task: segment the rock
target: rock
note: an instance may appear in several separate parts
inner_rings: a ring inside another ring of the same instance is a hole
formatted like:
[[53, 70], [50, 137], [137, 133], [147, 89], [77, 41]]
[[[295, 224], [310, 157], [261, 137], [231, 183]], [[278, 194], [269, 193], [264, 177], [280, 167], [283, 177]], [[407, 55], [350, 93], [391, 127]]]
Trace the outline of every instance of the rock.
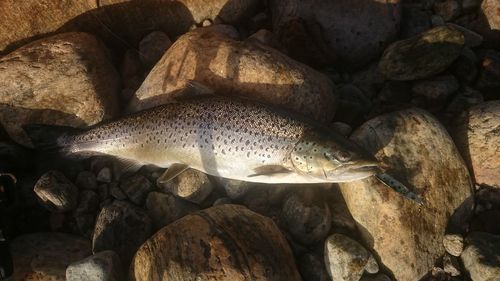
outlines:
[[75, 181], [75, 184], [81, 189], [88, 189], [93, 190], [97, 189], [97, 182], [95, 174], [89, 171], [83, 171], [78, 174], [78, 175]]
[[109, 192], [110, 190], [110, 195], [114, 198], [118, 200], [125, 200], [127, 197], [125, 193], [120, 189], [119, 184], [118, 182], [112, 182], [111, 184], [110, 182]]
[[134, 254], [141, 244], [148, 239], [151, 234], [152, 226], [151, 220], [148, 216], [145, 211], [129, 203], [122, 201], [116, 201], [109, 205], [105, 206], [98, 215], [92, 242], [92, 249], [94, 253], [106, 250], [111, 250], [116, 252], [120, 257], [125, 267], [129, 264]]
[[446, 114], [449, 120], [453, 120], [461, 113], [465, 111], [471, 107], [480, 103], [484, 102], [484, 99], [481, 93], [471, 88], [467, 87], [465, 89], [459, 90], [457, 94], [453, 98], [446, 108]]
[[498, 99], [500, 96], [499, 92], [500, 90], [500, 52], [489, 50], [480, 57], [480, 64], [479, 75], [478, 79], [477, 84], [478, 89], [490, 95], [492, 99]]
[[370, 260], [372, 264], [375, 258], [360, 244], [347, 236], [340, 234], [333, 234], [325, 241], [325, 262], [328, 273], [333, 280], [346, 281], [359, 281]]
[[461, 32], [446, 26], [438, 26], [411, 38], [395, 42], [386, 48], [379, 64], [380, 71], [388, 78], [394, 80], [414, 80], [428, 77], [441, 72], [447, 68], [451, 63], [457, 59], [461, 52], [464, 42], [464, 38]]
[[139, 41], [152, 30], [162, 30], [172, 38], [185, 33], [193, 23], [201, 23], [206, 19], [213, 20], [217, 18], [221, 21], [230, 24], [235, 24], [248, 21], [255, 13], [260, 4], [258, 0], [245, 0], [236, 2], [225, 0], [216, 0], [204, 3], [194, 1], [184, 0], [174, 2], [157, 0], [147, 2], [126, 0], [99, 1], [87, 0], [75, 2], [67, 2], [60, 0], [56, 0], [46, 3], [20, 3], [14, 0], [3, 1], [0, 8], [3, 12], [0, 21], [0, 50], [9, 49], [37, 37], [63, 30], [86, 30], [97, 35], [115, 48], [123, 48], [125, 42], [127, 46], [136, 46]]
[[84, 33], [64, 33], [36, 41], [22, 47], [5, 56], [0, 58], [0, 89], [0, 122], [13, 140], [28, 147], [31, 143], [21, 126], [29, 123], [83, 127], [95, 124], [115, 115], [117, 111], [117, 98], [119, 78], [108, 58], [103, 47], [94, 36]]
[[472, 232], [467, 236], [466, 241], [467, 246], [465, 248], [461, 256], [462, 261], [465, 268], [473, 281], [496, 281], [500, 280], [500, 236], [479, 232]]
[[302, 280], [296, 268], [292, 253], [285, 239], [271, 219], [258, 215], [242, 206], [234, 205], [222, 205], [204, 210], [187, 216], [163, 228], [141, 246], [134, 258], [130, 272], [130, 279], [135, 281], [146, 280], [156, 281], [163, 280], [247, 280], [250, 275], [253, 280]]
[[212, 21], [211, 21], [208, 19], [204, 20], [202, 23], [202, 27], [207, 27], [212, 25], [213, 24]]
[[[422, 207], [395, 192], [372, 177], [359, 181], [340, 184], [343, 196], [352, 215], [356, 221], [363, 241], [377, 253], [382, 264], [391, 270], [396, 280], [418, 280], [428, 272], [445, 250], [442, 243], [445, 230], [451, 215], [471, 194], [470, 178], [466, 167], [445, 128], [425, 111], [416, 109], [409, 109], [379, 116], [365, 123], [351, 135], [351, 139], [357, 142], [382, 161], [387, 173], [402, 182], [422, 198], [425, 203]], [[434, 171], [441, 171], [437, 175]]]
[[254, 186], [255, 186], [259, 185], [254, 183], [248, 182], [235, 180], [231, 179], [221, 178], [217, 178], [215, 179], [218, 184], [219, 185], [223, 187], [226, 193], [226, 194], [230, 199], [235, 200], [242, 198], [249, 189]]
[[341, 122], [334, 122], [331, 127], [334, 130], [338, 133], [346, 137], [348, 137], [351, 132], [352, 132], [352, 128], [348, 124]]
[[460, 265], [457, 257], [445, 254], [443, 257], [443, 267], [444, 271], [452, 276], [457, 276], [461, 275], [460, 269]]
[[118, 281], [123, 280], [122, 266], [118, 255], [112, 251], [102, 251], [84, 259], [70, 264], [66, 270], [66, 281]]
[[402, 12], [401, 25], [400, 38], [405, 39], [414, 36], [431, 28], [431, 12], [423, 9], [420, 5], [402, 4]]
[[500, 235], [500, 225], [497, 223], [500, 219], [500, 210], [496, 209], [489, 210], [485, 210], [480, 212], [473, 218], [471, 226], [471, 231], [486, 232], [497, 235]]
[[271, 4], [273, 28], [289, 55], [296, 59], [315, 65], [329, 64], [333, 61], [337, 65], [347, 69], [352, 69], [362, 66], [380, 54], [389, 42], [395, 39], [398, 34], [401, 16], [401, 6], [399, 0], [394, 0], [383, 2], [358, 0], [354, 1], [303, 1], [295, 0], [279, 1], [273, 0]]
[[99, 196], [99, 200], [102, 201], [103, 201], [109, 198], [110, 194], [109, 187], [107, 184], [100, 184], [98, 187], [97, 191]]
[[379, 102], [381, 104], [378, 107], [374, 106], [374, 110], [378, 110], [385, 105], [397, 105], [407, 103], [411, 100], [411, 86], [408, 82], [404, 81], [386, 81], [377, 96], [375, 102]]
[[484, 0], [462, 0], [462, 10], [465, 12], [475, 12], [480, 7], [481, 3]]
[[432, 25], [433, 27], [440, 26], [444, 25], [445, 23], [444, 19], [441, 16], [437, 15], [432, 15], [431, 20]]
[[268, 217], [274, 218], [274, 215], [278, 215], [280, 211], [282, 202], [285, 195], [287, 191], [287, 186], [285, 185], [275, 184], [271, 185], [267, 184], [259, 184], [254, 186], [246, 192], [242, 200], [244, 205], [251, 210], [260, 214], [264, 215]]
[[45, 207], [49, 210], [55, 212], [64, 212], [69, 211], [76, 207], [78, 200], [78, 190], [60, 171], [49, 171], [41, 176], [34, 186], [34, 191]]
[[383, 274], [378, 274], [376, 275], [363, 275], [359, 281], [391, 281], [391, 280], [387, 275]]
[[192, 169], [188, 169], [170, 181], [162, 185], [164, 190], [173, 194], [185, 200], [198, 204], [205, 200], [212, 191], [214, 186], [209, 178], [205, 173]]
[[153, 222], [156, 228], [160, 228], [169, 224], [181, 218], [190, 213], [197, 211], [199, 208], [195, 205], [191, 203], [178, 198], [172, 195], [158, 192], [150, 192], [147, 197], [145, 206], [147, 211]]
[[303, 192], [294, 192], [290, 194], [284, 199], [281, 213], [281, 217], [287, 229], [298, 242], [308, 245], [321, 241], [326, 237], [331, 227], [331, 215], [329, 207], [325, 201], [320, 197], [319, 192], [310, 191], [305, 188]]
[[110, 168], [108, 167], [103, 167], [98, 173], [96, 179], [98, 182], [109, 183], [112, 181], [112, 172]]
[[270, 31], [265, 29], [260, 29], [255, 33], [250, 36], [245, 40], [253, 42], [255, 41], [260, 43], [271, 47], [279, 50], [280, 44], [278, 40], [274, 34]]
[[67, 266], [76, 261], [83, 259], [91, 254], [91, 246], [90, 241], [71, 235], [60, 233], [35, 233], [19, 236], [11, 242], [10, 248], [13, 260], [14, 270], [11, 280], [56, 281], [65, 281], [65, 271]]
[[127, 88], [133, 90], [134, 92], [139, 88], [142, 81], [142, 77], [144, 72], [143, 67], [141, 60], [137, 51], [133, 49], [127, 49], [124, 54], [121, 62], [120, 69], [120, 75], [122, 79], [123, 88]]
[[468, 85], [472, 84], [475, 80], [477, 76], [478, 72], [478, 68], [477, 66], [478, 62], [478, 58], [472, 50], [468, 48], [464, 48], [461, 55], [459, 57], [450, 68], [453, 74], [455, 75], [462, 85]]
[[124, 179], [120, 181], [120, 189], [126, 194], [130, 201], [138, 205], [143, 205], [149, 192], [154, 190], [153, 184], [144, 176], [140, 174], [135, 174], [131, 176]]
[[331, 279], [328, 274], [325, 267], [323, 256], [309, 253], [305, 253], [298, 261], [298, 266], [302, 277], [304, 281], [330, 281]]
[[[202, 84], [220, 94], [241, 96], [284, 107], [307, 115], [322, 121], [331, 120], [335, 107], [335, 96], [333, 92], [333, 84], [327, 77], [306, 66], [295, 61], [273, 49], [267, 47], [261, 44], [235, 41], [212, 29], [201, 28], [187, 33], [179, 38], [165, 54], [160, 61], [150, 73], [135, 95], [128, 107], [128, 111], [135, 111], [164, 103], [171, 99], [192, 80]], [[281, 75], [286, 72], [290, 75]]]
[[473, 48], [477, 47], [481, 45], [483, 41], [483, 37], [479, 34], [466, 28], [456, 24], [452, 23], [448, 23], [447, 26], [455, 29], [459, 31], [463, 34], [464, 38], [464, 43], [466, 47]]
[[498, 131], [500, 119], [500, 101], [490, 101], [472, 107], [457, 120], [453, 133], [458, 147], [471, 170], [477, 184], [483, 184], [491, 186], [500, 187], [500, 175], [498, 172], [500, 168], [500, 151], [495, 147], [500, 141], [500, 131]]
[[240, 40], [240, 36], [239, 32], [234, 26], [225, 24], [217, 24], [210, 27], [203, 29], [206, 30], [212, 30], [222, 34], [230, 38], [231, 39], [238, 41]]
[[458, 90], [460, 85], [455, 77], [451, 75], [444, 75], [440, 76], [436, 76], [430, 79], [423, 80], [417, 81], [413, 83], [412, 90], [415, 96], [423, 98], [428, 108], [440, 109], [451, 95]]
[[75, 211], [73, 215], [75, 219], [76, 223], [77, 231], [85, 237], [92, 238], [93, 233], [94, 229], [96, 216], [99, 209], [99, 197], [94, 191], [88, 190], [83, 190], [80, 194], [78, 207]]
[[500, 16], [497, 9], [500, 9], [500, 2], [497, 0], [484, 0], [479, 2], [481, 2], [481, 6], [477, 16], [474, 21], [470, 23], [470, 29], [478, 33], [483, 36], [484, 40], [484, 44], [489, 47], [497, 48], [500, 47]]
[[449, 21], [455, 18], [460, 15], [461, 10], [461, 6], [459, 2], [455, 0], [446, 0], [442, 1], [436, 1], [433, 8], [434, 12], [438, 15], [442, 17], [445, 21]]
[[143, 38], [139, 44], [139, 50], [140, 58], [144, 66], [150, 69], [155, 65], [172, 44], [172, 43], [168, 35], [163, 32], [159, 31], [154, 31], [149, 34]]
[[365, 121], [365, 117], [370, 111], [372, 107], [372, 104], [369, 98], [367, 98], [364, 94], [359, 88], [352, 84], [344, 84], [338, 88], [339, 99], [339, 103], [338, 110], [335, 117], [335, 121], [338, 121], [346, 123], [352, 126], [357, 126]]
[[230, 198], [226, 197], [221, 197], [223, 198], [218, 198], [213, 204], [213, 206], [215, 206], [227, 204], [232, 204], [232, 200]]
[[446, 251], [447, 252], [451, 255], [459, 257], [463, 251], [464, 246], [463, 237], [462, 235], [458, 234], [446, 234], [443, 238], [443, 244]]

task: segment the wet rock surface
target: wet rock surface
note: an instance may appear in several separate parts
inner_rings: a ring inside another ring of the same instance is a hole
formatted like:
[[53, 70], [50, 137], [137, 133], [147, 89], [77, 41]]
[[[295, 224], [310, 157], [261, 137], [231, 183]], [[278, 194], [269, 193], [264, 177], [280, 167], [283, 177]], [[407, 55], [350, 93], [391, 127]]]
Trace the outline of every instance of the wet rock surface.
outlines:
[[[286, 241], [274, 223], [269, 219], [250, 211], [244, 207], [235, 205], [222, 205], [198, 212], [187, 216], [160, 230], [141, 247], [136, 254], [132, 263], [130, 276], [131, 280], [168, 280], [172, 279], [187, 280], [198, 278], [205, 280], [244, 280], [251, 274], [255, 280], [300, 280], [300, 276], [296, 268], [291, 251]], [[164, 260], [172, 260], [176, 263], [165, 263]]]
[[469, 273], [473, 281], [477, 281], [497, 280], [500, 276], [500, 236], [479, 232], [474, 232], [469, 234], [466, 240], [467, 245], [462, 253], [461, 258], [465, 268]]
[[123, 280], [122, 273], [122, 269], [119, 257], [114, 251], [102, 251], [77, 262], [70, 264], [66, 270], [66, 280], [71, 281], [116, 281]]

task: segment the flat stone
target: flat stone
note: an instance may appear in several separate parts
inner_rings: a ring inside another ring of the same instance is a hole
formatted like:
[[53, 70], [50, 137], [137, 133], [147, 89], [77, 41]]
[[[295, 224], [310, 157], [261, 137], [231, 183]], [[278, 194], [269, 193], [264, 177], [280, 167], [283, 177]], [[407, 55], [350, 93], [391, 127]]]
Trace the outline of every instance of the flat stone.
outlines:
[[72, 183], [59, 171], [49, 171], [41, 176], [39, 180], [35, 184], [34, 191], [45, 207], [51, 211], [58, 212], [64, 212], [72, 210], [76, 207], [78, 200], [78, 188]]
[[418, 35], [405, 40], [397, 41], [386, 48], [379, 64], [380, 71], [388, 78], [394, 80], [414, 80], [428, 77], [440, 73], [456, 60], [460, 54], [464, 44], [464, 37], [461, 32], [446, 26], [439, 26], [424, 32]]
[[66, 281], [118, 281], [123, 280], [122, 266], [118, 255], [112, 251], [102, 251], [84, 259], [70, 264], [66, 270]]

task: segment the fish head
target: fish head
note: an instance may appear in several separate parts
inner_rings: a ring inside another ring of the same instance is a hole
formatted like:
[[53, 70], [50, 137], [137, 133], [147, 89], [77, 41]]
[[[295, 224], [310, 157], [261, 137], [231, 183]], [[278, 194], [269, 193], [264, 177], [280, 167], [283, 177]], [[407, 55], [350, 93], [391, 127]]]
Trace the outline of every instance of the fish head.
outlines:
[[355, 143], [338, 135], [333, 135], [329, 134], [327, 135], [315, 136], [313, 135], [305, 137], [295, 145], [291, 154], [291, 162], [298, 173], [308, 175], [316, 179], [326, 182], [346, 182], [358, 180], [371, 176], [380, 172], [379, 163], [375, 158]]

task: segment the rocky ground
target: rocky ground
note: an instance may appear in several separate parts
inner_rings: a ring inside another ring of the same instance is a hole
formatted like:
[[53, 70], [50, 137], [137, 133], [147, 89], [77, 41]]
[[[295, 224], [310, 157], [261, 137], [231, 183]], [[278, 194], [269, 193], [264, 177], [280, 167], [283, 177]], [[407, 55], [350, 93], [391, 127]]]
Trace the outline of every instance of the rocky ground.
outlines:
[[[500, 60], [500, 0], [348, 1], [251, 0], [169, 1], [55, 1], [41, 2], [7, 0], [0, 2], [0, 170], [1, 175], [0, 187], [9, 192], [0, 215], [3, 233], [9, 240], [15, 269], [11, 280], [303, 280], [496, 281], [500, 280]], [[36, 152], [21, 126], [32, 122], [82, 128], [173, 100], [193, 80], [219, 94], [252, 98], [308, 115], [359, 143], [381, 160], [393, 175], [425, 200], [423, 206], [406, 199], [373, 178], [349, 183], [310, 185], [262, 185], [217, 178], [190, 169], [168, 184], [155, 184], [163, 169], [146, 166], [134, 174], [124, 173], [119, 164], [103, 156], [82, 160], [54, 160], [53, 156]]]

